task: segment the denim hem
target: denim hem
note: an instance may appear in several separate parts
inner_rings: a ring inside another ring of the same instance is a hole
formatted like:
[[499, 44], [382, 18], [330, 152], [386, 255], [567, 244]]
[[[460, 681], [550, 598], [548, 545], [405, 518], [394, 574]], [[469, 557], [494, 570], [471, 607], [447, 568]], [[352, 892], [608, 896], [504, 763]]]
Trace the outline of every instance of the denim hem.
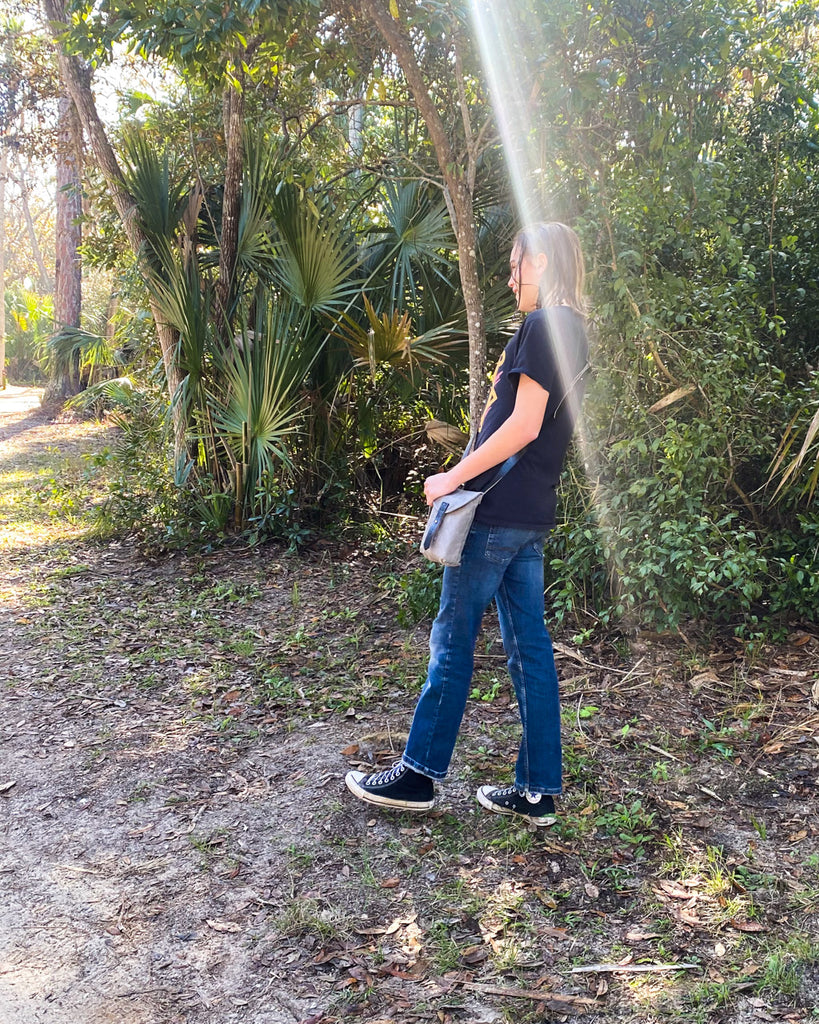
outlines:
[[515, 788], [520, 792], [527, 792], [534, 796], [536, 795], [563, 796], [563, 789], [536, 789], [526, 786], [522, 786], [515, 780]]
[[402, 757], [402, 762], [405, 766], [422, 775], [433, 780], [438, 781], [444, 780], [446, 776], [446, 772], [441, 773], [431, 770], [415, 761], [404, 754]]

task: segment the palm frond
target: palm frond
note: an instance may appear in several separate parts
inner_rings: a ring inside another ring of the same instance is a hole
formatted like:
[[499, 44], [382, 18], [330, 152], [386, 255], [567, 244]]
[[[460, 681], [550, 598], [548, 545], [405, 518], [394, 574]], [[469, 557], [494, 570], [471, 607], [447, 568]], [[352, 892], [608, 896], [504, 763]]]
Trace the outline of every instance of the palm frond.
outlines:
[[256, 487], [266, 476], [273, 476], [277, 468], [287, 469], [291, 464], [288, 442], [299, 429], [304, 403], [299, 393], [313, 359], [302, 342], [304, 315], [294, 303], [282, 302], [265, 306], [257, 317], [254, 330], [242, 329], [239, 342], [230, 352], [222, 352], [216, 357], [217, 371], [209, 393], [208, 406], [213, 425], [220, 436], [234, 468], [239, 470], [237, 491], [242, 491], [250, 503]]
[[292, 186], [284, 185], [275, 198], [272, 211], [274, 223], [275, 276], [279, 285], [305, 309], [315, 312], [327, 312], [343, 308], [358, 291], [359, 285], [352, 277], [360, 259], [352, 240], [340, 218], [328, 209], [320, 211]]
[[126, 186], [135, 202], [142, 228], [151, 240], [172, 238], [178, 226], [187, 202], [186, 188], [184, 182], [174, 174], [168, 151], [160, 153], [149, 138], [142, 132], [135, 131], [125, 134], [121, 145], [123, 178]]
[[398, 368], [408, 368], [411, 373], [413, 363], [422, 361], [441, 363], [445, 361], [445, 350], [461, 343], [462, 339], [452, 324], [442, 324], [418, 336], [413, 336], [412, 322], [408, 313], [395, 310], [378, 314], [368, 297], [363, 296], [368, 328], [346, 313], [339, 316], [334, 336], [342, 338], [348, 347], [355, 366], [369, 366], [373, 379], [379, 364], [386, 363]]
[[275, 260], [270, 238], [271, 226], [271, 206], [275, 201], [276, 189], [280, 181], [279, 172], [280, 149], [272, 145], [263, 132], [255, 133], [246, 132], [244, 146], [245, 156], [244, 175], [237, 247], [237, 274], [254, 274], [263, 280], [269, 281], [272, 277]]
[[370, 281], [390, 270], [389, 302], [393, 306], [404, 307], [409, 300], [416, 307], [431, 304], [433, 316], [442, 317], [437, 301], [439, 295], [451, 293], [453, 264], [446, 254], [453, 249], [455, 244], [447, 210], [442, 198], [433, 199], [429, 186], [417, 181], [398, 183], [389, 180], [384, 186], [381, 208], [387, 224], [371, 231]]
[[49, 364], [53, 373], [67, 373], [73, 365], [78, 364], [81, 369], [91, 371], [116, 364], [117, 356], [107, 339], [102, 336], [74, 327], [64, 327], [47, 340], [45, 347]]
[[[783, 497], [787, 490], [794, 486], [798, 486], [800, 493], [806, 496], [808, 501], [812, 500], [819, 485], [819, 407], [817, 407], [806, 429], [802, 444], [798, 452], [782, 473], [778, 484], [774, 492], [774, 500]], [[791, 421], [786, 430], [771, 466], [769, 482], [775, 477], [798, 441], [798, 422], [807, 410], [803, 407]]]

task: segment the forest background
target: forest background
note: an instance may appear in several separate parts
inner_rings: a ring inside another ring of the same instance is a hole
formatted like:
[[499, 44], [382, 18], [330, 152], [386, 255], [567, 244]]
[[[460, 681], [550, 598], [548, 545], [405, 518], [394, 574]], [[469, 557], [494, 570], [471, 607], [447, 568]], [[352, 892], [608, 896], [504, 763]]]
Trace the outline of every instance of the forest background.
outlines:
[[[12, 383], [47, 381], [52, 395], [117, 421], [118, 443], [101, 455], [109, 489], [96, 514], [99, 534], [136, 533], [148, 547], [278, 539], [299, 548], [321, 535], [368, 536], [387, 547], [403, 540], [423, 509], [422, 479], [462, 446], [485, 393], [487, 367], [516, 323], [506, 283], [510, 242], [519, 223], [536, 218], [565, 220], [579, 231], [586, 254], [594, 365], [582, 430], [565, 475], [560, 522], [549, 547], [549, 600], [558, 622], [569, 616], [585, 630], [630, 623], [666, 628], [693, 620], [728, 624], [749, 641], [815, 618], [819, 604], [819, 335], [819, 229], [816, 0], [781, 3], [516, 0], [508, 4], [360, 0], [347, 3], [78, 3], [44, 0], [44, 7], [4, 12], [0, 96], [5, 363]], [[421, 568], [402, 581], [406, 603], [434, 604], [435, 575]]]

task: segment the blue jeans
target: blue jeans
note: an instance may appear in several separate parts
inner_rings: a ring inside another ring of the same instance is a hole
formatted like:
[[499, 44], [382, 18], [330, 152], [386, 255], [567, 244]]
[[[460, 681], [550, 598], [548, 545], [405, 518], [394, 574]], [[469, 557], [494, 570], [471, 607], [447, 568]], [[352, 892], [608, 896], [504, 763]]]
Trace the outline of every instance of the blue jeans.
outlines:
[[431, 630], [428, 675], [417, 704], [403, 759], [404, 764], [433, 779], [444, 779], [455, 745], [472, 680], [475, 646], [485, 608], [495, 599], [509, 670], [516, 692], [523, 732], [516, 767], [516, 788], [535, 794], [560, 794], [562, 787], [559, 692], [551, 639], [544, 623], [543, 532], [474, 523], [465, 545], [460, 567], [445, 567], [439, 611]]

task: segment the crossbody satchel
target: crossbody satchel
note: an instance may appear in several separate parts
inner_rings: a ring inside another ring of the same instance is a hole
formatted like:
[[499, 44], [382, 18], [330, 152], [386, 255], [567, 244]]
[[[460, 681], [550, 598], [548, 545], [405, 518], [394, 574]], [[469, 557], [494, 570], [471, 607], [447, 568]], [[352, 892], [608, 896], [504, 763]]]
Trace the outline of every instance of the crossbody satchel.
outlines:
[[459, 566], [463, 549], [478, 506], [486, 493], [500, 481], [519, 460], [525, 452], [525, 448], [510, 457], [504, 462], [490, 485], [483, 492], [460, 488], [435, 500], [430, 511], [420, 548], [421, 555], [433, 562], [447, 566]]
[[[485, 494], [501, 480], [521, 458], [526, 450], [527, 446], [511, 456], [503, 463], [489, 486], [483, 492], [460, 488], [435, 500], [430, 511], [420, 546], [420, 553], [430, 561], [447, 566], [460, 566], [463, 549], [477, 509]], [[554, 419], [578, 382], [591, 367], [587, 361], [571, 383], [554, 412]], [[471, 439], [463, 457], [470, 453], [472, 445]]]

